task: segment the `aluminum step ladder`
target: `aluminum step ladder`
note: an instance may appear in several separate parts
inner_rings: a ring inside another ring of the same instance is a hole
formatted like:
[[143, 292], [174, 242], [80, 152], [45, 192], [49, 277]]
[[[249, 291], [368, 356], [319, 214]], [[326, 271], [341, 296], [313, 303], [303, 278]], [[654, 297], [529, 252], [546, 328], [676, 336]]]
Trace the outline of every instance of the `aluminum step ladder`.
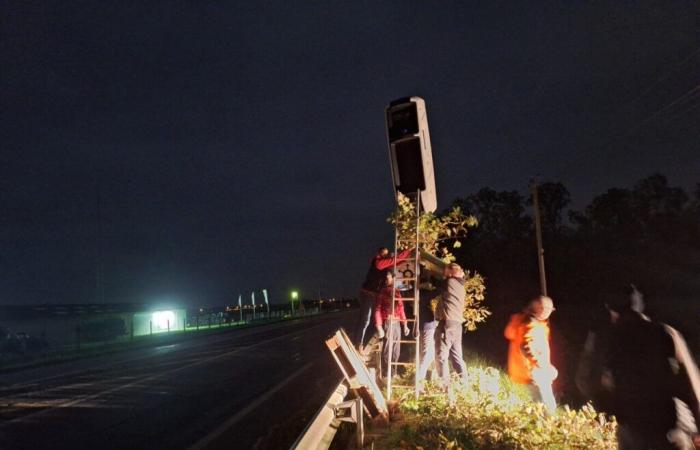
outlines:
[[[387, 400], [391, 400], [395, 389], [405, 391], [413, 389], [417, 398], [420, 392], [417, 374], [420, 366], [419, 298], [419, 279], [420, 237], [419, 228], [421, 207], [420, 191], [409, 197], [414, 205], [416, 215], [415, 228], [410, 239], [401, 238], [398, 227], [395, 228], [394, 254], [398, 255], [401, 251], [410, 248], [415, 249], [414, 253], [400, 265], [407, 270], [397, 270], [398, 266], [396, 259], [394, 261], [394, 287], [392, 295], [391, 321], [395, 321], [397, 304], [403, 302], [408, 324], [412, 324], [409, 336], [403, 336], [399, 325], [399, 336], [394, 336], [394, 330], [398, 327], [389, 326], [386, 343], [390, 357], [387, 372], [386, 386], [387, 390]], [[414, 355], [411, 362], [393, 361], [393, 346], [396, 342], [403, 346], [411, 346], [414, 350]], [[413, 384], [393, 384], [392, 375], [396, 373], [400, 367], [407, 369], [413, 368]], [[397, 286], [410, 287], [404, 291], [409, 295], [396, 297]], [[413, 305], [410, 316], [406, 306], [407, 302]]]

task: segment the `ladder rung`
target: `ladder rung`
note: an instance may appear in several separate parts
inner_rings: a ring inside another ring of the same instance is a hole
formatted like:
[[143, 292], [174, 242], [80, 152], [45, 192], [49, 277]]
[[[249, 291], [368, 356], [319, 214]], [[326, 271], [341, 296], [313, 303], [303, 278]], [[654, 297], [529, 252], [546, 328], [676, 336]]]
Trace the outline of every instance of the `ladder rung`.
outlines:
[[415, 363], [405, 362], [391, 362], [392, 365], [401, 366], [415, 366]]
[[416, 340], [398, 340], [400, 341], [395, 341], [393, 342], [406, 343], [415, 343], [418, 341]]

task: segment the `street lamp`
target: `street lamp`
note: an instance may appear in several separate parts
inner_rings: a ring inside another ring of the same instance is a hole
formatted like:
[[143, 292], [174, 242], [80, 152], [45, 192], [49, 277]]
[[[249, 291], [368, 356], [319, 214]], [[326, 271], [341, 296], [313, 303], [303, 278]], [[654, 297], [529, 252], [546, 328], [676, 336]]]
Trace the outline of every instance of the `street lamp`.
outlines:
[[297, 300], [299, 295], [298, 291], [294, 290], [292, 290], [290, 296], [291, 294], [291, 308], [292, 316], [294, 313], [294, 304], [296, 300]]

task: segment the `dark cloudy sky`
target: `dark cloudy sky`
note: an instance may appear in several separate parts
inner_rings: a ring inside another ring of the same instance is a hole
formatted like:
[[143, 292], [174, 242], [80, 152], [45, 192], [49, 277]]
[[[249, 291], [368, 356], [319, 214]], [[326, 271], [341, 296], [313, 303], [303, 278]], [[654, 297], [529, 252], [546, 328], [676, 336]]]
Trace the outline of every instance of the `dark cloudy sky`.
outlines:
[[284, 300], [290, 286], [299, 287], [305, 295], [354, 295], [374, 249], [392, 238], [385, 220], [393, 205], [383, 113], [389, 100], [414, 94], [426, 98], [434, 153], [439, 207], [484, 186], [525, 191], [532, 175], [566, 183], [579, 207], [610, 186], [626, 186], [658, 170], [674, 184], [688, 187], [700, 181], [700, 33], [697, 2], [505, 2], [363, 2], [49, 1], [3, 2], [0, 39], [0, 303], [94, 302], [100, 198], [105, 301], [156, 301], [172, 299], [195, 304], [217, 304], [267, 286], [276, 302]]

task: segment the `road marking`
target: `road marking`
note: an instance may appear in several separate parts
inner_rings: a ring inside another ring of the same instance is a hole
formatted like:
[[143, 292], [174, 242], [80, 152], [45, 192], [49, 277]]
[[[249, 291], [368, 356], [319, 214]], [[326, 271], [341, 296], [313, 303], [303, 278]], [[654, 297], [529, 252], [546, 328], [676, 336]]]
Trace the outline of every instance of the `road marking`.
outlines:
[[251, 349], [273, 342], [303, 333], [315, 328], [329, 325], [325, 322], [294, 332], [285, 334], [248, 346], [238, 348], [232, 351], [208, 358], [165, 372], [152, 375], [137, 379], [129, 383], [122, 385], [93, 394], [85, 396], [38, 411], [31, 413], [0, 423], [0, 428], [3, 428], [11, 424], [44, 415], [58, 408], [64, 408], [73, 406], [88, 400], [93, 400], [102, 396], [123, 390], [136, 385], [147, 382], [173, 374], [189, 368], [204, 364], [236, 354], [242, 351]]
[[262, 404], [296, 378], [311, 367], [314, 363], [308, 363], [298, 369], [271, 389], [228, 419], [218, 427], [196, 443], [188, 448], [188, 450], [199, 450], [203, 449], [224, 433], [240, 420], [246, 416], [256, 408]]
[[[151, 359], [156, 356], [151, 354], [146, 356], [140, 356], [115, 362], [109, 362], [104, 364], [46, 377], [27, 380], [0, 387], [0, 399], [5, 391], [29, 387], [33, 385], [59, 378], [68, 377], [84, 373], [88, 373], [98, 371], [122, 364], [124, 364]], [[259, 326], [237, 330], [234, 328], [228, 331], [237, 331], [235, 338], [241, 338], [253, 336], [269, 331], [278, 330], [302, 323], [302, 319], [293, 319], [287, 322], [281, 322], [270, 324], [267, 326]], [[207, 335], [193, 336], [194, 340], [180, 342], [177, 344], [192, 344], [181, 350], [191, 350], [208, 345], [210, 344], [206, 342], [196, 342], [196, 338], [203, 338], [216, 336], [221, 337], [224, 333], [213, 335]], [[135, 350], [151, 350], [157, 347], [143, 347]], [[68, 364], [72, 361], [58, 364]], [[0, 374], [0, 383], [2, 380], [2, 374]], [[130, 367], [123, 369], [129, 371]], [[222, 342], [218, 340], [215, 342]]]

